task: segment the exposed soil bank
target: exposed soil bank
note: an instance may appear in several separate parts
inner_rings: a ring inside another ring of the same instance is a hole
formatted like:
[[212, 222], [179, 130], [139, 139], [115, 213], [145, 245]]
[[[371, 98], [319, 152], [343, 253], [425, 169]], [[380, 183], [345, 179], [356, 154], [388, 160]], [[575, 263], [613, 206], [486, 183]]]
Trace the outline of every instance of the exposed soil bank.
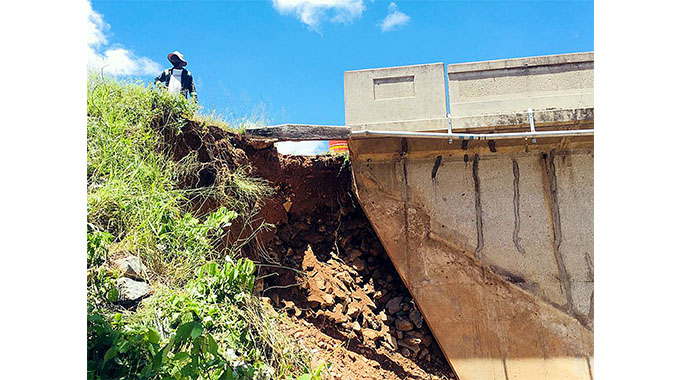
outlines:
[[[271, 144], [249, 142], [238, 136], [214, 127], [200, 127], [190, 123], [179, 136], [167, 140], [174, 146], [176, 161], [195, 151], [201, 165], [184, 181], [187, 188], [209, 186], [219, 182], [220, 176], [240, 170], [247, 174], [265, 178], [274, 189], [274, 194], [268, 197], [264, 204], [253, 204], [259, 219], [273, 224], [275, 228], [260, 233], [257, 239], [246, 248], [247, 255], [260, 264], [256, 291], [275, 308], [287, 313], [291, 322], [286, 330], [309, 349], [317, 363], [330, 360], [332, 377], [342, 379], [452, 379], [453, 375], [429, 329], [379, 241], [351, 190], [351, 171], [343, 156], [304, 157], [279, 155]], [[196, 201], [195, 206], [207, 211], [216, 207], [215, 203], [204, 199]], [[235, 225], [232, 229], [237, 230], [243, 226]]]

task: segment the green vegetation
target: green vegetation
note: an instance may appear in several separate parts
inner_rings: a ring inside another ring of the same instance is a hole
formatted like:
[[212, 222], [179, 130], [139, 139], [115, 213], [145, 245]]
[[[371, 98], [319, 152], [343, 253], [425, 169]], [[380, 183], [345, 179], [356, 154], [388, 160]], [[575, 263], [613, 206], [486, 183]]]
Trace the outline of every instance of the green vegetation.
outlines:
[[[178, 135], [188, 120], [195, 120], [197, 108], [194, 103], [160, 90], [133, 83], [123, 83], [91, 75], [88, 83], [87, 224], [88, 320], [88, 379], [287, 379], [295, 377], [306, 379], [320, 379], [320, 369], [311, 374], [306, 354], [278, 329], [282, 317], [252, 294], [256, 266], [249, 260], [240, 258], [240, 249], [263, 225], [250, 229], [256, 231], [225, 248], [224, 237], [233, 220], [240, 216], [247, 223], [252, 221], [253, 203], [270, 191], [263, 181], [248, 177], [243, 167], [219, 174], [213, 185], [198, 189], [180, 189], [181, 177], [201, 167], [193, 155], [174, 163], [162, 137], [168, 133]], [[122, 275], [112, 266], [112, 259], [128, 255], [138, 256], [146, 267], [145, 279], [151, 284], [152, 294], [133, 309], [127, 309], [117, 304], [120, 295], [115, 281]], [[199, 197], [215, 199], [219, 207], [206, 215], [197, 215], [192, 210], [190, 201]]]

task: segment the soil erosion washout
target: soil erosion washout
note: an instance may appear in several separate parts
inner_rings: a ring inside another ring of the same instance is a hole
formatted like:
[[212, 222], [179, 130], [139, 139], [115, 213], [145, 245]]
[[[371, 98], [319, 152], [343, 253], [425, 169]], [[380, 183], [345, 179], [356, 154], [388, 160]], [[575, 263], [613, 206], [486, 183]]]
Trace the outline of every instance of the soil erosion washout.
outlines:
[[[179, 160], [193, 152], [201, 163], [200, 170], [187, 178], [186, 187], [210, 186], [218, 172], [243, 170], [246, 174], [265, 179], [274, 191], [256, 208], [257, 216], [252, 220], [269, 222], [273, 228], [258, 231], [258, 237], [243, 251], [259, 265], [255, 292], [287, 316], [286, 331], [308, 349], [316, 366], [331, 362], [330, 378], [347, 379], [450, 379], [454, 377], [425, 321], [384, 250], [351, 190], [351, 170], [345, 156], [281, 156], [272, 144], [249, 141], [239, 136], [214, 127], [205, 128], [190, 123], [171, 143], [175, 148], [175, 159]], [[197, 202], [197, 207], [209, 209], [214, 205]]]

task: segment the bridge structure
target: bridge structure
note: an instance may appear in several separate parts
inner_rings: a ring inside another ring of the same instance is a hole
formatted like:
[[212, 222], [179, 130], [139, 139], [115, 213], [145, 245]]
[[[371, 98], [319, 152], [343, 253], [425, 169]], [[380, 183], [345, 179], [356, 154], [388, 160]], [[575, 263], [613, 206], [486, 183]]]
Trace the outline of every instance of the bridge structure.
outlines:
[[419, 307], [449, 363], [459, 379], [593, 379], [593, 306], [594, 302], [593, 201], [594, 122], [593, 79], [594, 53], [576, 53], [446, 65], [442, 63], [351, 71], [344, 72], [345, 126], [282, 125], [248, 131], [249, 136], [285, 140], [348, 139], [356, 196], [401, 277]]

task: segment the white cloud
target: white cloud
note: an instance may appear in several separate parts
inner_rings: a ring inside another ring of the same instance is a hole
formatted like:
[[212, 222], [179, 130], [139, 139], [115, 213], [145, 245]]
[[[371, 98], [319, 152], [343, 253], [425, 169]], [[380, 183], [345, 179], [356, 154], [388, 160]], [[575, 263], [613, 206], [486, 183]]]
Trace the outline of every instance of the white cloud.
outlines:
[[310, 29], [319, 32], [321, 23], [327, 20], [338, 23], [348, 23], [358, 18], [360, 18], [365, 8], [363, 0], [272, 0], [274, 8], [282, 15], [293, 14]]
[[129, 50], [119, 46], [113, 47], [109, 45], [107, 34], [110, 27], [104, 20], [103, 15], [93, 10], [90, 2], [88, 0], [88, 21], [87, 50], [88, 68], [93, 70], [100, 71], [113, 75], [158, 75], [163, 69], [161, 65], [147, 57], [139, 57]]
[[410, 21], [410, 17], [404, 13], [398, 10], [397, 5], [393, 2], [391, 2], [388, 7], [388, 14], [385, 18], [380, 25], [382, 32], [392, 31], [393, 30], [400, 26], [406, 25]]
[[329, 150], [328, 141], [307, 141], [295, 142], [289, 141], [291, 142], [280, 142], [276, 143], [276, 147], [279, 153], [284, 154], [307, 155], [315, 155], [324, 153]]

